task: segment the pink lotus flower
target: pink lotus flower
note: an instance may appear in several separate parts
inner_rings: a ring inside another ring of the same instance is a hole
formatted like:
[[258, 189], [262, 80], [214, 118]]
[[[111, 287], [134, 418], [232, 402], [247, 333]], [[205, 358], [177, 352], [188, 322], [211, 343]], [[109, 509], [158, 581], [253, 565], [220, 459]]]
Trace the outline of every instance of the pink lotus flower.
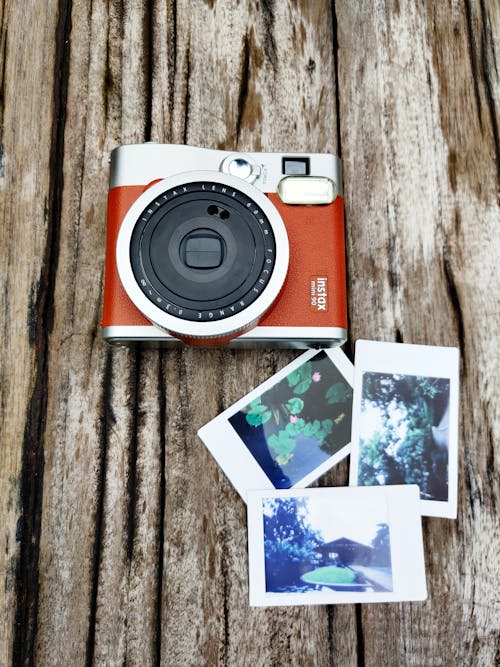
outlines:
[[298, 419], [298, 417], [294, 415], [290, 415], [289, 419], [292, 424], [296, 423]]
[[315, 372], [312, 376], [312, 381], [316, 383], [320, 381], [321, 380], [321, 376], [320, 372]]

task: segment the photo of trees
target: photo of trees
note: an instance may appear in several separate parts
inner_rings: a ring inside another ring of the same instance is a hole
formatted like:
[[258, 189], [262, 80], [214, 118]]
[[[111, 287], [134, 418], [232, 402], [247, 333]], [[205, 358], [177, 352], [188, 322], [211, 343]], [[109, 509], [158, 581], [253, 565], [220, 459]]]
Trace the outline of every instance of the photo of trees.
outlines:
[[315, 469], [350, 442], [352, 399], [352, 388], [334, 365], [325, 352], [321, 351], [292, 372], [277, 384], [247, 405], [228, 420], [265, 473], [276, 488], [289, 488]]
[[330, 498], [305, 496], [289, 498], [268, 498], [263, 501], [265, 569], [266, 592], [303, 593], [314, 590], [368, 592], [393, 590], [389, 526], [387, 522], [385, 503], [371, 503], [367, 508], [366, 503], [347, 498], [344, 504]]
[[363, 376], [362, 387], [358, 475], [358, 485], [419, 484], [422, 500], [448, 501], [448, 424], [450, 380], [445, 378], [365, 372]]

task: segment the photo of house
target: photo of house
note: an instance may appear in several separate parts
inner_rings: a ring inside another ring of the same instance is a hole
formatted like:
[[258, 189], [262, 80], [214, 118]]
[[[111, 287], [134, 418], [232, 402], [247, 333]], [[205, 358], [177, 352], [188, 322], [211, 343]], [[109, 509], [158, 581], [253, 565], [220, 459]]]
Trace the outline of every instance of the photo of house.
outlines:
[[307, 495], [302, 497], [270, 498], [263, 501], [264, 540], [266, 591], [278, 593], [306, 593], [310, 591], [379, 592], [389, 592], [393, 590], [390, 532], [384, 498], [375, 499], [368, 504], [361, 500], [349, 498], [347, 503], [339, 503], [337, 499]]

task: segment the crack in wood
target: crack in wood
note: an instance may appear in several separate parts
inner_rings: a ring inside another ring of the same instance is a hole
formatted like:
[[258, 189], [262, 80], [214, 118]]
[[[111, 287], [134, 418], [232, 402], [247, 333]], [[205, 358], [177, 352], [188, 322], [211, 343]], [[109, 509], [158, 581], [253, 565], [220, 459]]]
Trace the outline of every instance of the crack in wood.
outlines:
[[[493, 491], [498, 484], [498, 477], [495, 470], [495, 447], [494, 438], [491, 426], [488, 423], [487, 428], [487, 434], [488, 450], [487, 454], [486, 467], [488, 482]], [[496, 511], [498, 493], [493, 493], [491, 497], [494, 510]]]
[[72, 3], [60, 0], [55, 35], [54, 81], [52, 95], [54, 113], [51, 134], [51, 151], [49, 161], [49, 197], [45, 207], [47, 229], [44, 253], [38, 283], [34, 286], [32, 319], [34, 330], [30, 335], [35, 352], [35, 375], [33, 389], [26, 414], [22, 453], [22, 465], [20, 491], [21, 519], [19, 524], [20, 552], [16, 577], [17, 602], [13, 654], [13, 664], [33, 664], [38, 615], [39, 573], [38, 568], [42, 514], [44, 458], [44, 444], [47, 402], [49, 336], [53, 326], [55, 280], [57, 272], [59, 249], [63, 183], [64, 136], [66, 121], [66, 106], [69, 76], [69, 59]]
[[[480, 44], [479, 55], [477, 41], [474, 30], [471, 1], [465, 0], [465, 9], [469, 55], [474, 87], [474, 94], [478, 115], [478, 119], [481, 130], [484, 131], [483, 124], [480, 88], [480, 80], [484, 79], [484, 89], [493, 138], [497, 176], [497, 182], [500, 186], [500, 138], [498, 124], [498, 114], [496, 109], [488, 55], [488, 48], [491, 52], [493, 61], [495, 64], [495, 53], [494, 40], [491, 29], [491, 22], [483, 0], [480, 0], [481, 26]], [[480, 62], [482, 72], [480, 72], [478, 61]]]
[[327, 628], [328, 648], [329, 661], [330, 666], [335, 664], [335, 653], [334, 630], [333, 626], [334, 616], [334, 610], [332, 605], [328, 605], [326, 609], [327, 617]]
[[332, 24], [332, 49], [334, 65], [334, 73], [335, 79], [334, 83], [335, 87], [335, 101], [336, 121], [337, 143], [337, 153], [340, 158], [342, 157], [341, 128], [340, 121], [341, 114], [340, 111], [339, 76], [339, 72], [338, 53], [339, 49], [338, 36], [338, 26], [335, 0], [331, 0], [331, 12], [330, 12]]
[[186, 53], [185, 85], [184, 108], [183, 144], [188, 144], [188, 129], [190, 106], [190, 79], [191, 73], [190, 50], [190, 42], [188, 41]]
[[7, 57], [7, 47], [8, 29], [7, 27], [2, 31], [1, 38], [1, 48], [2, 54], [0, 76], [0, 183], [5, 176], [5, 159], [3, 139], [4, 127], [4, 116], [5, 94], [5, 87], [6, 83], [5, 78], [5, 72]]
[[472, 462], [470, 454], [467, 447], [467, 450], [465, 451], [464, 460], [465, 484], [470, 508], [473, 522], [476, 518], [475, 503], [479, 496], [480, 504], [481, 504], [480, 494], [478, 490], [474, 491], [473, 484], [473, 475], [474, 475]]
[[278, 63], [276, 43], [274, 36], [275, 22], [275, 4], [274, 0], [261, 0], [260, 4], [263, 14], [263, 21], [264, 39], [263, 46], [264, 52], [274, 72], [276, 72], [278, 67]]
[[175, 77], [177, 62], [178, 36], [177, 33], [177, 4], [176, 0], [172, 0], [167, 5], [167, 52], [168, 74], [169, 87], [168, 94], [169, 130], [168, 136], [170, 142], [174, 135], [174, 120], [175, 98]]
[[472, 21], [472, 15], [471, 0], [465, 0], [464, 6], [465, 10], [469, 55], [474, 88], [474, 95], [478, 114], [478, 118], [481, 129], [482, 129], [482, 117], [481, 100], [479, 88], [479, 73], [477, 63], [477, 50]]
[[357, 643], [356, 651], [357, 661], [356, 663], [357, 667], [365, 667], [365, 656], [364, 639], [364, 635], [362, 619], [362, 609], [361, 604], [355, 604], [356, 629]]
[[463, 366], [466, 367], [465, 344], [465, 330], [462, 310], [455, 281], [452, 270], [449, 250], [446, 244], [443, 249], [443, 269], [449, 296], [454, 312], [460, 351], [460, 355]]
[[101, 412], [99, 419], [99, 462], [97, 476], [97, 493], [95, 530], [92, 548], [92, 559], [91, 578], [92, 586], [89, 603], [89, 616], [86, 647], [86, 665], [90, 667], [94, 662], [94, 655], [96, 626], [97, 606], [99, 587], [99, 574], [103, 533], [104, 529], [104, 506], [107, 468], [106, 459], [109, 434], [116, 421], [112, 407], [112, 382], [113, 360], [113, 349], [107, 349], [102, 382], [102, 398], [100, 402]]
[[227, 551], [228, 538], [226, 529], [224, 528], [222, 537], [223, 544], [227, 546], [223, 551], [221, 562], [221, 569], [223, 589], [223, 626], [224, 640], [222, 650], [222, 665], [228, 665], [228, 650], [230, 639], [229, 599], [229, 575], [227, 561], [224, 555]]
[[146, 53], [145, 58], [145, 86], [146, 90], [145, 109], [145, 122], [144, 133], [145, 141], [151, 141], [152, 137], [153, 79], [154, 68], [153, 65], [154, 43], [154, 16], [153, 3], [147, 2], [145, 5], [145, 10], [144, 19], [145, 23], [144, 32], [144, 48]]
[[240, 86], [238, 95], [236, 128], [236, 143], [238, 144], [242, 127], [242, 121], [245, 107], [248, 95], [249, 84], [249, 76], [250, 50], [248, 33], [245, 33], [243, 40], [243, 47], [240, 59]]
[[164, 375], [164, 366], [165, 350], [160, 350], [158, 354], [158, 375], [157, 384], [158, 388], [159, 414], [160, 467], [159, 517], [158, 522], [158, 565], [156, 607], [156, 621], [155, 656], [157, 665], [161, 665], [162, 637], [162, 624], [164, 565], [165, 541], [166, 491], [166, 413], [167, 409], [166, 392], [166, 385]]
[[480, 0], [480, 6], [482, 21], [481, 50], [481, 61], [483, 72], [486, 100], [489, 112], [494, 144], [495, 156], [495, 160], [497, 171], [497, 182], [500, 187], [500, 141], [498, 125], [498, 118], [499, 116], [495, 107], [495, 96], [493, 91], [493, 87], [488, 55], [488, 48], [491, 50], [494, 64], [495, 60], [494, 39], [491, 30], [491, 22], [488, 14], [486, 10], [484, 0]]
[[137, 452], [139, 419], [140, 401], [140, 391], [142, 356], [141, 350], [138, 346], [134, 351], [134, 361], [131, 369], [131, 373], [129, 389], [129, 394], [132, 398], [131, 411], [131, 423], [128, 450], [128, 461], [127, 494], [128, 498], [127, 517], [126, 551], [129, 562], [133, 560], [134, 540], [136, 532], [136, 512], [137, 490]]

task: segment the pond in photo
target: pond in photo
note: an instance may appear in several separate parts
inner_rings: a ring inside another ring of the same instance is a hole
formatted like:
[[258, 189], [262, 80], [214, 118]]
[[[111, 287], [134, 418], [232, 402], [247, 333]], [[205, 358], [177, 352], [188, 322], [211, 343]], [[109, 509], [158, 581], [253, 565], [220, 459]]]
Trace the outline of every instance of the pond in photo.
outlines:
[[409, 484], [419, 484], [421, 497], [425, 500], [448, 501], [448, 427], [450, 380], [445, 378], [367, 372], [363, 374], [362, 389], [358, 474], [358, 485]]
[[230, 418], [230, 423], [265, 473], [276, 488], [289, 488], [318, 467], [350, 442], [352, 399], [352, 388], [335, 366], [325, 352], [321, 351]]
[[305, 593], [311, 591], [373, 592], [382, 591], [389, 592], [393, 590], [390, 539], [390, 532], [385, 501], [371, 500], [367, 503], [350, 498], [340, 503], [338, 499], [309, 497], [269, 498], [263, 501], [265, 568], [266, 591], [277, 593]]

